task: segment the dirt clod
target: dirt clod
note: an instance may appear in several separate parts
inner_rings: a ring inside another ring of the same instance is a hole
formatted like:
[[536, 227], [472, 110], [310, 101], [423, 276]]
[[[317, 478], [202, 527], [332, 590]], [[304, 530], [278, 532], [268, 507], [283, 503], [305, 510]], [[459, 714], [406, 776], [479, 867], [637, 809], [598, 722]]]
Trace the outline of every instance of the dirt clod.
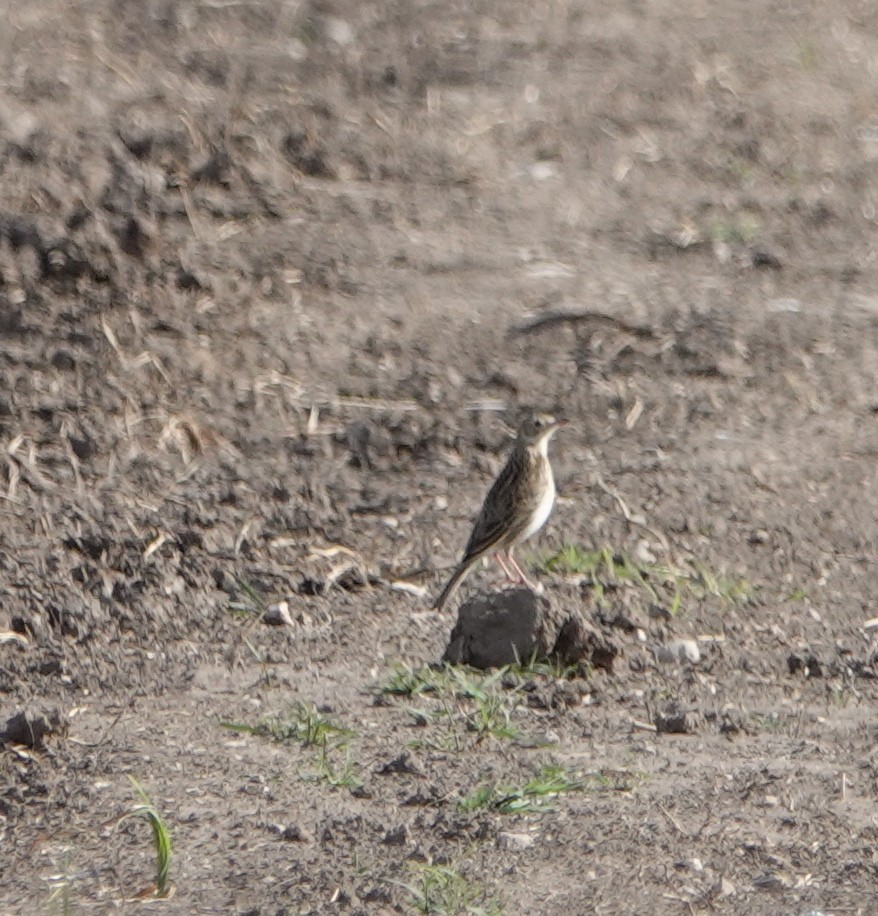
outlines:
[[698, 731], [703, 720], [702, 716], [694, 710], [687, 709], [676, 701], [671, 701], [661, 710], [656, 712], [653, 717], [653, 722], [658, 733], [675, 734], [693, 734]]
[[469, 599], [460, 606], [457, 619], [442, 660], [457, 664], [466, 664], [478, 668], [498, 667], [514, 663], [518, 659], [528, 659], [535, 655], [543, 657], [554, 644], [557, 627], [552, 620], [552, 606], [548, 599], [537, 595], [529, 589], [518, 588], [479, 595]]
[[610, 670], [619, 651], [613, 641], [584, 620], [579, 611], [570, 611], [563, 601], [538, 595], [526, 588], [516, 588], [474, 596], [461, 605], [443, 659], [456, 664], [468, 664], [478, 668], [500, 667], [520, 660], [554, 658], [568, 665], [580, 663]]
[[33, 709], [21, 710], [7, 719], [4, 729], [0, 733], [0, 740], [16, 743], [37, 750], [45, 749], [45, 737], [50, 736], [66, 735], [68, 728], [67, 718], [58, 707], [43, 711], [38, 711]]
[[420, 776], [422, 773], [415, 762], [408, 753], [404, 753], [378, 766], [375, 771], [378, 775], [403, 774]]
[[808, 678], [819, 678], [823, 677], [823, 666], [818, 658], [810, 653], [801, 654], [797, 653], [791, 653], [787, 659], [787, 664], [788, 670], [791, 675], [798, 674]]

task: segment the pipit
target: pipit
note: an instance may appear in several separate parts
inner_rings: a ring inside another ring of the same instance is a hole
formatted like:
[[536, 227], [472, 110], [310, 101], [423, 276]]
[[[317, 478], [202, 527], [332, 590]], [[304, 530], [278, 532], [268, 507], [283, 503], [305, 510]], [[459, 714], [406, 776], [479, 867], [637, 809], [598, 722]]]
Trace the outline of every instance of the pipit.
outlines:
[[515, 547], [538, 531], [545, 523], [552, 509], [556, 493], [548, 452], [549, 439], [566, 422], [545, 414], [534, 414], [523, 422], [508, 460], [487, 494], [460, 562], [433, 607], [440, 611], [478, 560], [492, 553], [509, 579], [534, 588], [514, 558], [513, 551]]

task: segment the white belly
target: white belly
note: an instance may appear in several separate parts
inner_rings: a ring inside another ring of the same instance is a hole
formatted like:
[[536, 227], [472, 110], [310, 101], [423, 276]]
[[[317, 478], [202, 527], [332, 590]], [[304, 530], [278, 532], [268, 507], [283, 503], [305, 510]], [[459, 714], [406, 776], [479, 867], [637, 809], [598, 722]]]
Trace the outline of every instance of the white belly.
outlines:
[[530, 537], [538, 531], [546, 522], [551, 512], [556, 494], [555, 484], [550, 471], [549, 477], [548, 486], [528, 525], [525, 529], [521, 537], [522, 541]]

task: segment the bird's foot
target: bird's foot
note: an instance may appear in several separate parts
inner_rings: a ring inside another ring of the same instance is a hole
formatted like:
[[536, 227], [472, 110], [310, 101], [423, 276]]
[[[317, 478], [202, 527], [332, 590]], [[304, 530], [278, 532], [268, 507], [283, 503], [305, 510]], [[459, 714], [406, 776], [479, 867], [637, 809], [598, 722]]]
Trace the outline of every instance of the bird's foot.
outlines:
[[526, 577], [516, 576], [511, 578], [501, 586], [505, 590], [521, 588], [526, 588], [538, 595], [544, 594], [545, 589], [541, 582], [534, 582]]

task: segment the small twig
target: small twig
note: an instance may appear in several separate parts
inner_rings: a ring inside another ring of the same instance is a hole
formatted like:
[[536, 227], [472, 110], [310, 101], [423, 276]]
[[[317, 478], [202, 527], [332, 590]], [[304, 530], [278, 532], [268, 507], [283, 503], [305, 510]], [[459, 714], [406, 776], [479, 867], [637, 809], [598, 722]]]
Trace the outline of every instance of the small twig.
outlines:
[[512, 333], [518, 333], [525, 334], [567, 323], [577, 323], [587, 321], [614, 326], [641, 339], [652, 339], [657, 336], [655, 331], [649, 327], [633, 325], [626, 321], [607, 314], [588, 310], [559, 308], [547, 310], [536, 315], [530, 315], [517, 325], [512, 328]]
[[369, 115], [369, 117], [372, 122], [389, 137], [394, 140], [398, 140], [398, 131], [395, 131], [385, 118], [374, 114]]
[[11, 492], [7, 492], [11, 499], [15, 497], [15, 487], [20, 476], [35, 492], [54, 492], [57, 488], [55, 482], [46, 477], [37, 469], [33, 460], [28, 462], [9, 451], [4, 457], [10, 470], [10, 488]]
[[632, 525], [640, 527], [659, 541], [666, 552], [670, 553], [670, 545], [666, 537], [661, 532], [632, 515], [624, 500], [620, 494], [609, 487], [604, 481], [602, 477], [598, 475], [595, 480], [597, 487], [615, 500], [619, 506], [621, 512], [627, 522]]
[[122, 708], [105, 730], [101, 737], [95, 742], [87, 742], [74, 737], [69, 738], [70, 742], [89, 748], [96, 748], [103, 744], [112, 730], [120, 720], [126, 709]]
[[661, 804], [657, 804], [658, 809], [668, 820], [677, 831], [683, 836], [687, 836], [688, 834], [677, 819], [666, 809]]
[[130, 86], [134, 86], [134, 72], [125, 64], [116, 60], [111, 60], [109, 53], [103, 50], [95, 50], [95, 56], [99, 62], [103, 64], [108, 69], [122, 79]]
[[199, 241], [203, 239], [204, 234], [199, 217], [194, 206], [188, 189], [185, 185], [181, 183], [178, 188], [185, 212], [189, 223], [195, 237]]
[[419, 598], [423, 598], [428, 596], [430, 592], [426, 587], [403, 580], [398, 579], [390, 581], [390, 590], [397, 591], [412, 595]]

